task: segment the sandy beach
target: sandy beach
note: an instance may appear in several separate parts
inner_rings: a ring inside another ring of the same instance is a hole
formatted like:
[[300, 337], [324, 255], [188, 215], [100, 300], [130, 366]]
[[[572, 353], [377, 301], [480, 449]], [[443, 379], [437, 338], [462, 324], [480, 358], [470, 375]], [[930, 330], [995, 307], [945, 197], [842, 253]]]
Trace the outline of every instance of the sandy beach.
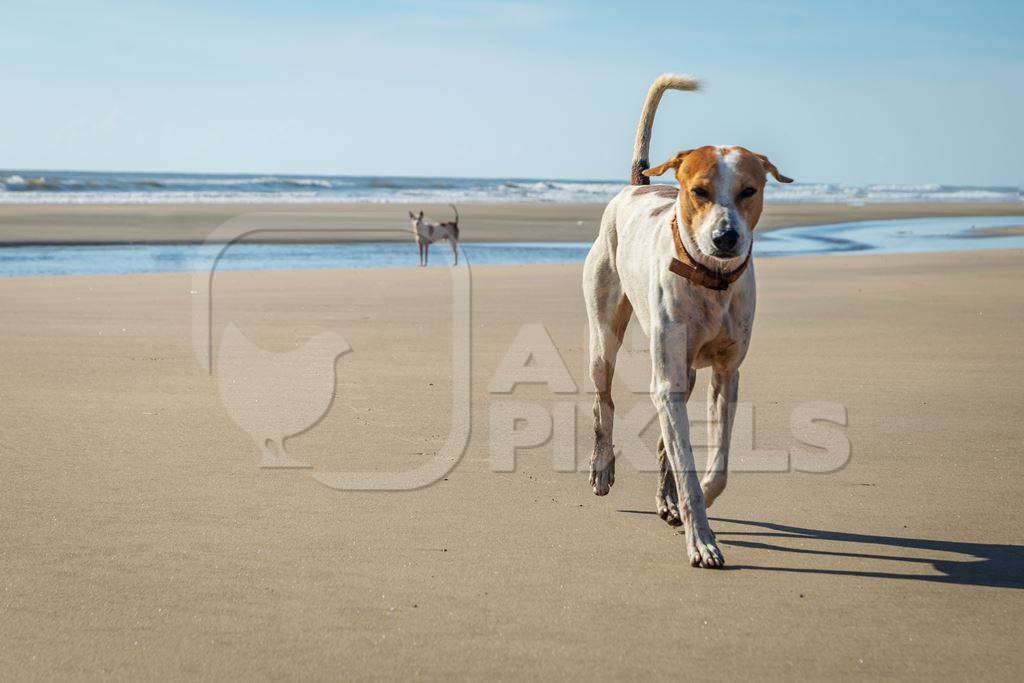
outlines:
[[[0, 205], [0, 244], [204, 242], [217, 227], [241, 216], [254, 228], [273, 228], [276, 232], [263, 232], [252, 239], [259, 241], [306, 241], [395, 240], [410, 239], [397, 231], [408, 229], [408, 212], [422, 210], [433, 220], [449, 220], [453, 214], [446, 204], [287, 204], [209, 205]], [[593, 241], [605, 204], [541, 203], [468, 203], [460, 205], [464, 239], [468, 241]], [[852, 205], [818, 203], [796, 204], [768, 204], [758, 228], [762, 230], [795, 226], [867, 220], [938, 216], [989, 215], [1024, 215], [1024, 204], [1019, 203], [912, 203]]]
[[[792, 414], [810, 401], [838, 404], [846, 410], [850, 460], [835, 473], [737, 471], [711, 514], [729, 564], [723, 572], [688, 568], [682, 539], [652, 513], [656, 475], [624, 461], [610, 496], [599, 500], [588, 490], [586, 473], [557, 471], [552, 443], [519, 450], [514, 471], [496, 472], [491, 445], [495, 406], [524, 402], [547, 415], [575, 404], [576, 462], [584, 469], [591, 443], [590, 398], [583, 387], [585, 319], [578, 266], [486, 266], [472, 270], [471, 432], [464, 456], [435, 484], [407, 492], [343, 492], [324, 486], [314, 475], [330, 471], [399, 471], [428, 460], [445, 445], [452, 411], [450, 275], [444, 268], [217, 274], [213, 320], [214, 373], [203, 371], [192, 345], [194, 284], [189, 275], [0, 278], [0, 401], [4, 423], [0, 451], [3, 575], [0, 669], [10, 678], [146, 677], [493, 678], [701, 678], [884, 677], [1019, 680], [1024, 667], [1018, 627], [1024, 617], [1024, 555], [1020, 534], [1022, 462], [1021, 251], [767, 259], [757, 262], [759, 308], [751, 353], [744, 365], [740, 398], [755, 410], [754, 447], [793, 450]], [[226, 411], [217, 348], [229, 322], [263, 350], [279, 353], [300, 349], [319, 332], [342, 334], [353, 350], [337, 362], [336, 397], [321, 422], [286, 445], [313, 470], [260, 470], [256, 446]], [[233, 210], [221, 207], [4, 207], [0, 207], [1, 241], [198, 240]], [[594, 205], [466, 205], [462, 217], [472, 239], [591, 240], [601, 207]], [[579, 391], [555, 394], [544, 385], [520, 386], [510, 395], [490, 391], [495, 374], [524, 325], [545, 328]], [[770, 208], [765, 227], [904, 215], [1015, 213], [1021, 206], [781, 206]], [[387, 226], [405, 207], [344, 207], [362, 227]], [[650, 400], [619, 386], [615, 398], [621, 415]], [[706, 378], [700, 375], [691, 413], [702, 415]]]
[[[0, 24], [8, 65], [0, 146], [0, 683], [11, 681], [848, 681], [1024, 681], [1024, 142], [1024, 40], [1024, 2], [886, 3], [662, 3], [646, 12], [631, 4], [525, 0], [439, 3], [12, 2]], [[657, 457], [662, 433], [682, 494], [677, 506]], [[645, 318], [621, 332], [628, 303]], [[646, 266], [671, 279], [643, 286]]]

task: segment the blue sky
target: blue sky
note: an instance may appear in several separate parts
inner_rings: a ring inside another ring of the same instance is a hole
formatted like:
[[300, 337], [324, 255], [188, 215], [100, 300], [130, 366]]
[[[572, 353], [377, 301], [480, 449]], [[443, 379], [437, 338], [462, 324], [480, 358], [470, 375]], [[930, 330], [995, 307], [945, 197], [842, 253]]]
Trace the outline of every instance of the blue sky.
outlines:
[[783, 172], [802, 181], [1024, 185], [1024, 2], [923, 2], [908, 0], [845, 2], [534, 2], [530, 0], [470, 2], [197, 2], [1, 2], [0, 55], [5, 65], [0, 168], [599, 178], [627, 177], [636, 119], [648, 84], [659, 73], [676, 70], [706, 79], [706, 92], [667, 94], [656, 122], [652, 160], [701, 144], [741, 144], [768, 154]]

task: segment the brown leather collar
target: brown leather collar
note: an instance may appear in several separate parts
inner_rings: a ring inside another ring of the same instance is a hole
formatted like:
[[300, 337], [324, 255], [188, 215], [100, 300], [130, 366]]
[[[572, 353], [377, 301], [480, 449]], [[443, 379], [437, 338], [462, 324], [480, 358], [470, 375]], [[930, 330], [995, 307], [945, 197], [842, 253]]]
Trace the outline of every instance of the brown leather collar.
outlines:
[[750, 262], [751, 252], [737, 269], [729, 273], [721, 273], [711, 269], [692, 259], [684, 247], [681, 240], [675, 211], [674, 210], [670, 225], [672, 232], [677, 258], [673, 258], [669, 266], [670, 271], [700, 286], [717, 291], [724, 291], [743, 274]]

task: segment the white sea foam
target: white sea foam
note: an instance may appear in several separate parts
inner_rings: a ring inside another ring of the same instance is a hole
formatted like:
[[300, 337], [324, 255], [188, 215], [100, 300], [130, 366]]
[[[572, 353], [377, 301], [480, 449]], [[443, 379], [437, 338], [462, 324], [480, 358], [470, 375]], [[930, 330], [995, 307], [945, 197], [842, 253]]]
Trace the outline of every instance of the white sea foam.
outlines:
[[[425, 203], [510, 202], [606, 202], [625, 186], [622, 181], [580, 181], [537, 179], [437, 178], [329, 176], [162, 174], [0, 171], [0, 203], [45, 204], [151, 204], [184, 203], [208, 204], [229, 203], [374, 203], [397, 202]], [[783, 185], [770, 183], [765, 192], [771, 202], [865, 203], [900, 202], [1021, 202], [1021, 189], [1009, 187], [959, 187], [934, 184], [901, 185], [885, 184], [855, 186], [832, 183], [798, 183]]]

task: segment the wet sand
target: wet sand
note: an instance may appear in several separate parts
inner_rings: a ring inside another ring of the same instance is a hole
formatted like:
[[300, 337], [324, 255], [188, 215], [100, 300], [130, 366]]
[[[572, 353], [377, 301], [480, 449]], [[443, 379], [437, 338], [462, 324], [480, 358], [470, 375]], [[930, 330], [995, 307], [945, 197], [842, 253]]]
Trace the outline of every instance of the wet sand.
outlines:
[[[520, 450], [515, 472], [495, 472], [489, 448], [493, 406], [516, 400], [543, 412], [577, 404], [577, 461], [584, 467], [590, 443], [589, 394], [554, 394], [545, 386], [519, 386], [512, 395], [487, 392], [496, 370], [523, 324], [544, 325], [576, 385], [582, 386], [585, 325], [578, 266], [483, 267], [472, 271], [472, 429], [467, 452], [444, 479], [411, 493], [338, 492], [313, 479], [318, 471], [399, 471], [427, 460], [445, 444], [451, 414], [449, 273], [446, 268], [218, 274], [213, 339], [232, 321], [258, 347], [278, 353], [300, 349], [319, 332], [343, 334], [354, 350], [337, 362], [337, 398], [319, 425], [288, 442], [288, 450], [315, 470], [261, 471], [254, 441], [231, 420], [218, 390], [225, 365], [204, 373], [191, 346], [193, 283], [187, 275], [0, 278], [0, 415], [0, 552], [3, 558], [0, 670], [6, 678], [137, 677], [498, 678], [934, 678], [1019, 680], [1024, 670], [1018, 625], [1024, 621], [1024, 549], [1021, 544], [1024, 338], [1020, 281], [1024, 252], [1009, 251], [907, 256], [838, 256], [758, 261], [759, 308], [752, 349], [743, 368], [741, 399], [755, 406], [757, 449], [795, 449], [790, 420], [795, 408], [811, 400], [837, 403], [847, 408], [850, 463], [833, 474], [736, 472], [711, 513], [729, 565], [725, 571], [688, 568], [682, 539], [652, 513], [656, 475], [623, 462], [609, 497], [592, 496], [585, 473], [555, 471], [551, 444]], [[649, 399], [618, 388], [615, 395], [621, 416]], [[571, 206], [533, 209], [571, 222]], [[692, 414], [701, 415], [706, 378], [700, 375]], [[288, 390], [288, 383], [265, 385], [270, 398]]]
[[[411, 239], [398, 231], [408, 230], [408, 211], [423, 209], [433, 220], [448, 220], [452, 214], [447, 205], [358, 204], [314, 205], [162, 205], [60, 206], [0, 205], [0, 244], [202, 242], [221, 224], [245, 215], [246, 226], [272, 228], [281, 232], [259, 234], [259, 240], [311, 241], [376, 240]], [[463, 239], [470, 241], [591, 241], [596, 234], [604, 204], [582, 204], [499, 203], [460, 205]], [[769, 204], [758, 229], [892, 218], [969, 215], [1024, 215], [1024, 204], [969, 204], [873, 204], [861, 206], [830, 204]]]
[[1024, 225], [1001, 228], [997, 228], [979, 229], [973, 230], [969, 236], [979, 238], [998, 236], [1019, 236], [1024, 235]]

